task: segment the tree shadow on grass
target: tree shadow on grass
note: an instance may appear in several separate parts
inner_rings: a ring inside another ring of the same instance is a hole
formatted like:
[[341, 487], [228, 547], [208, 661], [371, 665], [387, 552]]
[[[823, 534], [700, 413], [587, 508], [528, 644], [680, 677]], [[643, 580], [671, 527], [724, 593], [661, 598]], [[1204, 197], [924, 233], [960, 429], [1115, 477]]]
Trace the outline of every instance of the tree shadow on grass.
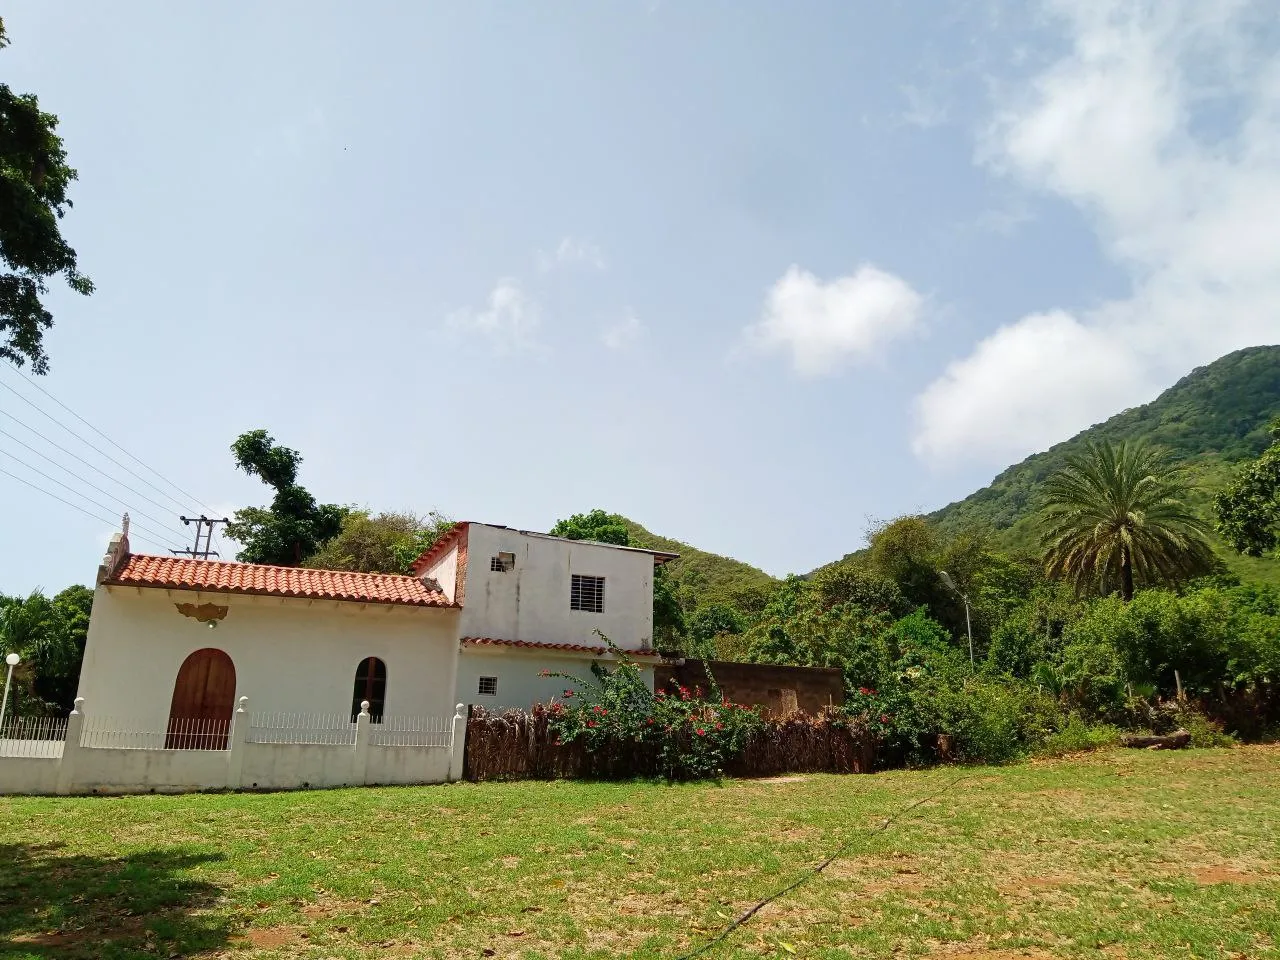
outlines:
[[0, 956], [79, 960], [83, 958], [185, 957], [197, 952], [225, 947], [230, 937], [228, 922], [207, 912], [222, 892], [215, 884], [192, 879], [184, 873], [190, 868], [224, 859], [220, 855], [183, 849], [149, 850], [110, 858], [62, 853], [63, 844], [4, 843], [0, 845]]

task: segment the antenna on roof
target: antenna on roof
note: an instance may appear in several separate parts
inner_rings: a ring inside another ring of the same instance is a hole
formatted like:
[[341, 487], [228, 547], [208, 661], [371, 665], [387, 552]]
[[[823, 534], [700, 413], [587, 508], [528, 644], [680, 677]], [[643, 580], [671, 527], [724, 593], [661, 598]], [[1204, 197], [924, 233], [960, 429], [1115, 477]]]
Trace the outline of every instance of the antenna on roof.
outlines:
[[183, 555], [206, 560], [211, 557], [220, 557], [219, 552], [211, 550], [211, 541], [216, 524], [229, 524], [229, 518], [212, 519], [202, 515], [197, 518], [179, 517], [185, 525], [196, 524], [195, 544], [193, 549], [178, 550], [170, 550], [174, 555]]

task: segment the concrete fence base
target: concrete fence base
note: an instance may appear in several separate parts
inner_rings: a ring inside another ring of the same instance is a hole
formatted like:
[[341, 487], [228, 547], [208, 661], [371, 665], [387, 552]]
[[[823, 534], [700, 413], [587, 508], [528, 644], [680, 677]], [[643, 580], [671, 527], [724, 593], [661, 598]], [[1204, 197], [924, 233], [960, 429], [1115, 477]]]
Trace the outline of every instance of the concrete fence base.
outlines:
[[357, 717], [352, 744], [307, 743], [260, 743], [250, 741], [247, 698], [241, 697], [223, 749], [122, 748], [84, 745], [85, 701], [79, 698], [67, 722], [65, 739], [31, 755], [7, 756], [0, 743], [0, 794], [85, 794], [162, 792], [173, 793], [215, 790], [268, 789], [297, 789], [365, 785], [423, 784], [455, 781], [461, 778], [466, 734], [466, 709], [458, 704], [445, 742], [432, 745], [384, 745], [377, 742], [367, 702]]

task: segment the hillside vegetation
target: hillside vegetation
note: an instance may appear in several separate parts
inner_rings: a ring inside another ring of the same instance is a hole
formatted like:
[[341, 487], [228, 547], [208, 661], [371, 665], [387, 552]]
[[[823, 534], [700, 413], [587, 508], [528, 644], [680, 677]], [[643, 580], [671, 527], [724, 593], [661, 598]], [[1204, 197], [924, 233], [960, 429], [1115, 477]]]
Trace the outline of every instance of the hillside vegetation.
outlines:
[[746, 563], [698, 549], [686, 543], [652, 533], [636, 521], [625, 519], [632, 545], [680, 554], [680, 558], [668, 565], [668, 572], [686, 609], [690, 610], [719, 603], [730, 604], [742, 610], [758, 609], [780, 582], [763, 571]]
[[[1143, 440], [1165, 449], [1173, 460], [1183, 464], [1195, 489], [1190, 499], [1206, 519], [1210, 519], [1211, 496], [1229, 482], [1239, 462], [1257, 456], [1270, 444], [1266, 425], [1280, 413], [1280, 346], [1262, 346], [1237, 351], [1192, 372], [1151, 402], [1125, 411], [1003, 471], [990, 485], [929, 515], [943, 531], [953, 532], [968, 527], [990, 527], [1001, 545], [1010, 550], [1034, 550], [1038, 532], [1036, 520], [1040, 490], [1046, 479], [1062, 468], [1069, 455], [1081, 452], [1089, 441]], [[1280, 583], [1280, 560], [1243, 558], [1219, 542], [1214, 545], [1230, 569], [1243, 579]]]

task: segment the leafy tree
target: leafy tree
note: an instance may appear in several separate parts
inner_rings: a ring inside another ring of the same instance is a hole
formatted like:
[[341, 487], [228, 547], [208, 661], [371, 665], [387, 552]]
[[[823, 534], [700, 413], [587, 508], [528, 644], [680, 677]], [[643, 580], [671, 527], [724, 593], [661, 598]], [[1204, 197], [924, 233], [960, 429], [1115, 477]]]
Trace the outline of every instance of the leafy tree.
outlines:
[[[39, 298], [47, 292], [46, 278], [62, 275], [72, 290], [85, 295], [92, 293], [94, 284], [78, 271], [76, 253], [62, 237], [58, 222], [72, 205], [66, 191], [77, 174], [67, 163], [62, 141], [56, 132], [58, 117], [42, 111], [34, 94], [15, 94], [7, 84], [0, 83], [0, 256], [7, 270], [0, 274], [0, 357], [20, 366], [29, 361], [35, 374], [47, 373], [48, 361], [43, 346], [43, 334], [53, 325], [52, 315]], [[9, 43], [0, 18], [0, 49]]]
[[559, 520], [551, 530], [550, 535], [575, 540], [586, 540], [622, 546], [630, 546], [630, 536], [626, 520], [621, 515], [608, 513], [601, 509], [594, 509], [588, 513], [573, 515], [566, 519]]
[[1206, 539], [1207, 527], [1186, 505], [1184, 485], [1176, 470], [1159, 453], [1143, 444], [1090, 443], [1083, 454], [1067, 457], [1066, 466], [1046, 482], [1043, 543], [1047, 574], [1069, 581], [1079, 589], [1095, 588], [1105, 593], [1118, 589], [1126, 603], [1134, 597], [1135, 585], [1179, 582], [1211, 569], [1213, 554]]
[[745, 618], [733, 607], [727, 604], [718, 603], [697, 609], [687, 621], [690, 640], [704, 649], [714, 650], [714, 642], [718, 636], [741, 634], [745, 628]]
[[27, 711], [66, 712], [72, 708], [84, 652], [93, 594], [88, 588], [79, 585], [66, 588], [51, 599], [38, 590], [23, 598], [0, 597], [0, 651], [19, 653], [23, 661], [15, 675], [15, 706]]
[[1270, 430], [1275, 442], [1259, 458], [1248, 465], [1227, 489], [1217, 494], [1214, 500], [1218, 531], [1238, 551], [1248, 556], [1261, 557], [1280, 546], [1280, 417], [1272, 422]]
[[242, 434], [231, 447], [238, 467], [276, 490], [271, 507], [248, 507], [237, 511], [227, 530], [228, 536], [244, 545], [236, 558], [244, 562], [291, 566], [300, 564], [303, 558], [315, 554], [322, 545], [339, 534], [349, 509], [335, 504], [318, 504], [313, 496], [297, 483], [297, 472], [303, 458], [297, 451], [277, 444], [266, 430], [259, 429]]
[[408, 512], [386, 512], [374, 515], [362, 510], [352, 510], [343, 518], [340, 531], [304, 561], [303, 566], [324, 569], [403, 574], [417, 558], [454, 526], [455, 522], [434, 511], [424, 518]]
[[823, 603], [829, 606], [845, 603], [854, 603], [871, 610], [901, 616], [907, 612], [909, 605], [898, 586], [892, 579], [877, 572], [860, 559], [846, 559], [823, 568], [813, 576], [813, 582]]

